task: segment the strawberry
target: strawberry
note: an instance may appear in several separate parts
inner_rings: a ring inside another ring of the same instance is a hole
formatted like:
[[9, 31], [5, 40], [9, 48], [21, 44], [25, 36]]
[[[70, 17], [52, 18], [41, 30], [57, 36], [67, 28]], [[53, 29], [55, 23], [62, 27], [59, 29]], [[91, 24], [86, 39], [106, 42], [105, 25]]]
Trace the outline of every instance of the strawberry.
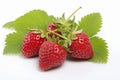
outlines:
[[31, 32], [28, 32], [25, 36], [23, 43], [22, 50], [23, 55], [26, 57], [33, 57], [38, 55], [39, 49], [41, 45], [45, 40], [46, 42], [46, 39], [45, 38], [41, 38], [41, 37], [40, 33], [38, 33], [34, 31], [29, 31]]
[[88, 34], [86, 34], [82, 32], [83, 33], [76, 34], [77, 39], [73, 40], [71, 45], [69, 47], [70, 51], [69, 52], [72, 57], [82, 59], [88, 59], [92, 57], [93, 55], [93, 51], [92, 46], [89, 40], [89, 37], [86, 35]]
[[47, 30], [56, 30], [57, 29], [55, 23], [52, 23], [47, 26]]
[[62, 65], [66, 58], [66, 50], [59, 44], [55, 42], [51, 41], [45, 41], [41, 46], [41, 47], [39, 51], [39, 67], [43, 70], [48, 70], [59, 66]]

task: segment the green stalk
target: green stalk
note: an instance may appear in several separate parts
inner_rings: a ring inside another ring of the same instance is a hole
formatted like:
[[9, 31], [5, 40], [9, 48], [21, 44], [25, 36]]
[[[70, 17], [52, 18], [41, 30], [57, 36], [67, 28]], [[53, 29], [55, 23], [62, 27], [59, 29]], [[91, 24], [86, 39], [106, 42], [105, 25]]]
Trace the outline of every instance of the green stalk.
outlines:
[[66, 40], [67, 38], [59, 34], [54, 31], [49, 30], [49, 33], [52, 33]]
[[57, 33], [53, 33], [56, 35], [66, 40], [67, 38]]
[[79, 8], [75, 10], [67, 19], [67, 22], [78, 10], [82, 8], [83, 7], [77, 7]]

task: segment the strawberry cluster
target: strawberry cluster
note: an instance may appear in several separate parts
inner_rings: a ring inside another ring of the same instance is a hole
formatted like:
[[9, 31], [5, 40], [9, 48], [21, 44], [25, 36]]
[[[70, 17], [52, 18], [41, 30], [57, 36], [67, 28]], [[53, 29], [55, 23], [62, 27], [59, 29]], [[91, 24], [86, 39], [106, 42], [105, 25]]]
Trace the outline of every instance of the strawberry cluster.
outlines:
[[67, 19], [65, 19], [64, 15], [61, 17], [57, 19], [53, 22], [47, 25], [45, 31], [39, 30], [31, 30], [25, 35], [22, 47], [22, 52], [24, 56], [29, 58], [37, 56], [39, 56], [39, 66], [41, 70], [48, 70], [62, 65], [66, 59], [67, 56], [69, 56], [73, 58], [80, 59], [80, 60], [82, 59], [86, 60], [92, 58], [93, 54], [93, 51], [92, 46], [90, 42], [89, 37], [86, 33], [81, 30], [78, 30], [77, 28], [78, 26], [76, 22], [75, 24], [74, 17], [72, 21], [70, 18], [73, 14]]
[[48, 15], [44, 10], [32, 10], [20, 17], [19, 17], [13, 21], [7, 22], [7, 23], [3, 25], [3, 27], [9, 29], [13, 29], [14, 31], [6, 36], [5, 43], [5, 45], [3, 53], [5, 55], [10, 54], [14, 55], [15, 54], [21, 54], [27, 58], [38, 57], [39, 55], [39, 65], [40, 69], [44, 71], [52, 69], [60, 66], [64, 63], [66, 59], [71, 59], [84, 60], [97, 63], [107, 63], [109, 51], [108, 50], [107, 42], [102, 38], [97, 35], [97, 34], [102, 26], [102, 17], [99, 12], [94, 12], [84, 16], [77, 22], [75, 20], [75, 16], [72, 16], [82, 7], [80, 7], [74, 11], [68, 18], [65, 18], [65, 14], [62, 15], [62, 17], [56, 17], [52, 15]]

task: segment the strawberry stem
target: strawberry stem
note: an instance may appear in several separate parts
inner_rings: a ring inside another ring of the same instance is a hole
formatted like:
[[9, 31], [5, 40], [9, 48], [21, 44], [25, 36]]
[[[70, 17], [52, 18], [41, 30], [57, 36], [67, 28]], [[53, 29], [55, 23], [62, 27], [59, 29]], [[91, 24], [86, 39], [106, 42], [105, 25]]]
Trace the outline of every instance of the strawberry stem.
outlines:
[[79, 8], [75, 10], [67, 19], [67, 22], [78, 10], [82, 8], [83, 7], [77, 7]]
[[57, 33], [53, 33], [56, 35], [66, 40], [67, 38]]
[[66, 40], [67, 38], [55, 32], [57, 30], [53, 31], [49, 30], [49, 32], [54, 34]]

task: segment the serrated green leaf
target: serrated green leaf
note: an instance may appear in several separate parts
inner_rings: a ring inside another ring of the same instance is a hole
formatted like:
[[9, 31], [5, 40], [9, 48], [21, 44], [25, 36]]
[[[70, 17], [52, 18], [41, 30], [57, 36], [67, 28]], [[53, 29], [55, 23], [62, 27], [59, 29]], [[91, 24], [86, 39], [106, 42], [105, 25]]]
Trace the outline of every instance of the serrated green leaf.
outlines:
[[23, 40], [24, 38], [24, 34], [23, 33], [19, 33], [13, 32], [15, 33], [9, 33], [11, 34], [7, 35], [7, 37], [5, 41], [6, 42], [4, 50], [4, 54], [20, 54]]
[[9, 21], [11, 22], [8, 22], [2, 26], [5, 28], [12, 29], [14, 29], [14, 21]]
[[102, 21], [100, 13], [93, 13], [88, 15], [87, 15], [81, 19], [81, 21], [79, 23], [79, 28], [77, 29], [82, 29], [83, 31], [84, 32], [88, 34], [89, 36], [90, 37], [91, 37], [96, 34], [98, 33], [96, 32], [99, 32], [101, 27]]
[[106, 41], [101, 38], [97, 37], [92, 37], [90, 40], [93, 48], [94, 54], [93, 59], [92, 57], [89, 61], [101, 63], [106, 63], [108, 58], [108, 50], [107, 47], [108, 49], [107, 44], [108, 43], [104, 42]]
[[52, 22], [53, 22], [55, 18], [52, 16], [48, 16], [48, 15], [45, 11], [41, 10], [35, 10], [31, 11], [20, 17], [14, 21], [15, 29], [15, 30], [19, 32], [20, 31], [24, 32], [23, 31], [25, 32], [29, 30], [30, 29], [40, 29], [45, 30], [47, 25]]

